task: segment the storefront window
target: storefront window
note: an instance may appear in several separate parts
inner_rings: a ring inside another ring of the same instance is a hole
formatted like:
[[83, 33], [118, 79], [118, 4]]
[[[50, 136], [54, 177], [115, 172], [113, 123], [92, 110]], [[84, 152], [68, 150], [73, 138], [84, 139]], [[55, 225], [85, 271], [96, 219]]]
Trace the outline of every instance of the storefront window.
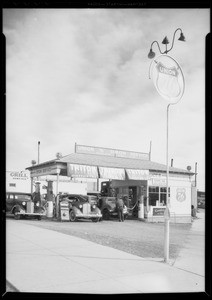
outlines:
[[159, 201], [159, 187], [154, 186], [150, 186], [149, 189], [149, 205], [156, 206], [156, 201]]
[[[167, 188], [165, 187], [154, 186], [150, 186], [149, 189], [149, 205], [156, 206], [156, 201], [158, 201], [159, 205], [166, 205], [166, 192]], [[170, 187], [169, 189], [169, 198], [170, 196]]]

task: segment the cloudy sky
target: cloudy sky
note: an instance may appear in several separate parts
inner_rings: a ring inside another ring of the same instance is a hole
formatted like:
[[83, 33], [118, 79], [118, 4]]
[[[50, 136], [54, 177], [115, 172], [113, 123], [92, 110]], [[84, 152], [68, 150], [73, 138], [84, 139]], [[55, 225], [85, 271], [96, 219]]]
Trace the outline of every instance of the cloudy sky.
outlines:
[[[177, 105], [171, 106], [169, 116], [169, 157], [174, 159], [174, 167], [186, 169], [189, 164], [194, 172], [196, 161], [198, 166], [197, 186], [198, 190], [205, 190], [205, 48], [205, 37], [209, 30], [209, 9], [3, 9], [3, 31], [6, 38], [6, 170], [23, 170], [31, 165], [31, 159], [38, 159], [38, 141], [40, 141], [40, 163], [54, 158], [57, 152], [67, 155], [74, 152], [74, 143], [142, 152], [148, 152], [152, 140], [152, 161], [166, 164], [166, 112], [167, 102], [157, 92], [152, 81], [148, 76], [151, 61], [147, 56], [152, 42], [157, 39], [163, 52], [165, 49], [161, 42], [166, 35], [171, 43], [174, 31], [181, 27], [186, 38], [186, 43], [178, 41], [179, 33], [177, 31], [174, 47], [170, 53], [180, 64], [184, 73], [186, 84], [185, 93]], [[155, 44], [153, 50], [159, 54]]]

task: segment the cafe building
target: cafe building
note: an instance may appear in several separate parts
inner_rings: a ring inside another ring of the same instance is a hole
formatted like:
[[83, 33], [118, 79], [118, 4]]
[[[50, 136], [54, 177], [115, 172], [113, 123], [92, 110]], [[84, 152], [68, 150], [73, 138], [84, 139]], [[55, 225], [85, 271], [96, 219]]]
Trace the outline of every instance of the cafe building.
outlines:
[[[164, 222], [164, 213], [166, 206], [166, 165], [151, 161], [151, 153], [135, 152], [108, 148], [104, 148], [75, 144], [74, 153], [35, 165], [25, 168], [30, 172], [31, 184], [31, 192], [33, 192], [33, 181], [38, 178], [49, 175], [55, 176], [56, 194], [59, 193], [60, 178], [64, 176], [70, 178], [71, 183], [79, 183], [87, 185], [87, 193], [94, 193], [100, 191], [103, 182], [108, 182], [107, 187], [113, 190], [117, 194], [130, 197], [132, 205], [138, 203], [142, 202], [144, 212], [141, 219], [148, 222]], [[191, 206], [194, 200], [195, 188], [193, 185], [193, 174], [190, 170], [177, 168], [169, 166], [169, 198], [170, 218], [171, 222], [180, 223], [191, 223]]]

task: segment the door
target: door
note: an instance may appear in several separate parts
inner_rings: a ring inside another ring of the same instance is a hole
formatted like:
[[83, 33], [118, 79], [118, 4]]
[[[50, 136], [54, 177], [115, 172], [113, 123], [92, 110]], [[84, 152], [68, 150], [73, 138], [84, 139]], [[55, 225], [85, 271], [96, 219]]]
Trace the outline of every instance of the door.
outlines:
[[129, 186], [129, 195], [130, 205], [132, 212], [132, 216], [136, 218], [137, 218], [138, 214], [138, 205], [136, 203], [138, 199], [137, 198], [137, 186]]

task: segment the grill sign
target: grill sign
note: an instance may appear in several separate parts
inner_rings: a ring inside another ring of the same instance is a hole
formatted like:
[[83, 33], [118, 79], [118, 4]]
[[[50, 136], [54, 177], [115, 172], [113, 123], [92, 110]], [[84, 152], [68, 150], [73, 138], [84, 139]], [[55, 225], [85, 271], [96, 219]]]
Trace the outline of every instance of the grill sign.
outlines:
[[162, 55], [160, 56], [154, 60], [150, 66], [150, 70], [153, 81], [154, 84], [157, 90], [160, 95], [171, 103], [177, 103], [181, 98], [184, 92], [184, 88], [185, 86], [183, 74], [181, 69], [178, 63], [171, 57], [167, 55]]

